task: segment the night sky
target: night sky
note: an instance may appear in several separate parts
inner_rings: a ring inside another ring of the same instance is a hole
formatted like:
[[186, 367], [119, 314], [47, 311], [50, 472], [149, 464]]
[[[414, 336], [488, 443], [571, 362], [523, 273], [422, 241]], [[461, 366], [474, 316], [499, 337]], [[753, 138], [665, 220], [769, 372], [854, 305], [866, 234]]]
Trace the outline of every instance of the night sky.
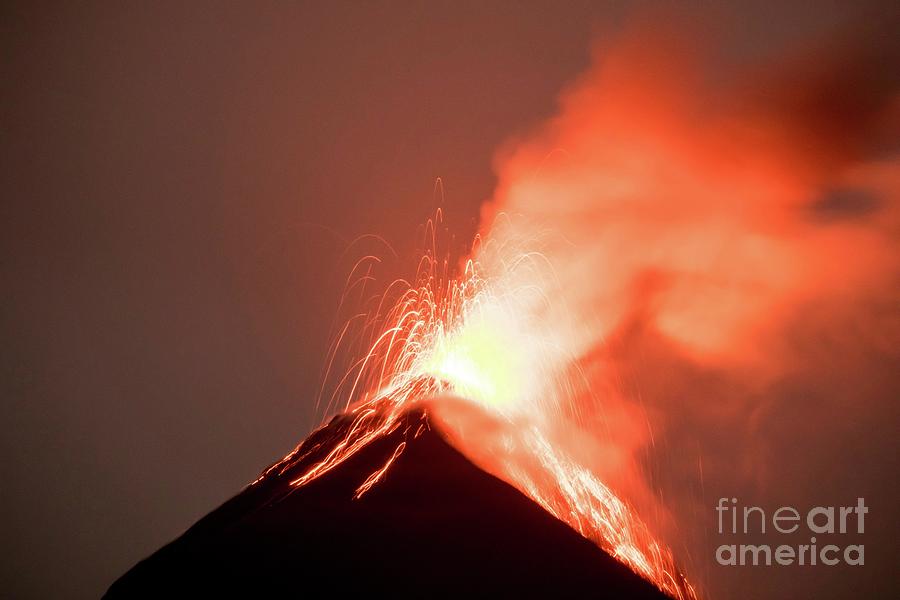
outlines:
[[[615, 31], [640, 6], [618, 2], [476, 3], [191, 3], [161, 2], [55, 6], [7, 3], [2, 9], [2, 161], [0, 363], [0, 474], [0, 587], [9, 598], [97, 597], [122, 573], [232, 495], [293, 447], [325, 416], [314, 406], [332, 323], [346, 275], [359, 253], [376, 251], [386, 257], [385, 276], [414, 270], [417, 229], [436, 209], [435, 179], [443, 180], [445, 224], [462, 244], [478, 229], [480, 207], [495, 189], [494, 160], [498, 148], [554, 113], [558, 92], [589, 66], [591, 41]], [[724, 22], [723, 52], [738, 58], [788, 44], [800, 33], [814, 34], [852, 16], [835, 1], [808, 9], [775, 2], [753, 7], [707, 7]], [[881, 431], [864, 457], [876, 456], [885, 479], [896, 477], [896, 444]], [[896, 530], [893, 483], [866, 488], [882, 492], [879, 517]], [[873, 577], [883, 584], [894, 575], [873, 555]], [[394, 250], [372, 239], [349, 245], [364, 233], [382, 236]], [[897, 366], [878, 355], [870, 363], [887, 371]], [[886, 377], [881, 389], [898, 390], [897, 380]]]

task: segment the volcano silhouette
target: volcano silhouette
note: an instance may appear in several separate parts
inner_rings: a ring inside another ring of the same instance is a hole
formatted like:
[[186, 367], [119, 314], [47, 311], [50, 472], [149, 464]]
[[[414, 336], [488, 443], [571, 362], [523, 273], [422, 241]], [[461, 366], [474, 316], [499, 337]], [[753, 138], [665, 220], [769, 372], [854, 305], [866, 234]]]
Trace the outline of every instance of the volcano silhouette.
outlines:
[[[422, 410], [405, 413], [403, 427], [372, 442], [336, 468], [297, 489], [289, 484], [334, 443], [347, 422], [338, 416], [304, 442], [297, 455], [311, 454], [282, 473], [268, 475], [199, 521], [184, 534], [132, 568], [109, 588], [105, 598], [208, 597], [212, 595], [262, 597], [273, 595], [307, 596], [369, 594], [409, 597], [510, 595], [530, 597], [667, 598], [660, 591], [509, 485], [478, 468], [445, 441]], [[380, 481], [358, 500], [354, 492], [367, 477], [383, 466], [403, 440], [407, 445]]]

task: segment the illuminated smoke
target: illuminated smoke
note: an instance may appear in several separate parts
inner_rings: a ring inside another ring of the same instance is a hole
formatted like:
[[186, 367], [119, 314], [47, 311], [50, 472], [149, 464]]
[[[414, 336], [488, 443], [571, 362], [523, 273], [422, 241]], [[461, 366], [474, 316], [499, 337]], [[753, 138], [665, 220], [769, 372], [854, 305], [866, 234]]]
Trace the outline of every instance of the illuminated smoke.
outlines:
[[[569, 394], [560, 410], [546, 411], [543, 427], [553, 447], [572, 456], [625, 499], [673, 545], [702, 557], [712, 554], [686, 538], [708, 525], [697, 491], [712, 483], [733, 494], [751, 482], [759, 497], [773, 497], [777, 485], [765, 478], [780, 447], [764, 448], [760, 423], [777, 419], [779, 387], [818, 380], [842, 371], [863, 390], [872, 368], [855, 357], [896, 358], [900, 328], [885, 306], [896, 305], [900, 268], [898, 194], [900, 190], [900, 98], [897, 78], [884, 65], [897, 63], [896, 53], [878, 46], [880, 31], [834, 33], [763, 61], [727, 66], [716, 63], [717, 48], [691, 32], [645, 23], [595, 48], [593, 67], [561, 95], [559, 113], [527, 136], [510, 143], [497, 157], [498, 189], [483, 211], [484, 237], [498, 248], [527, 240], [553, 270], [539, 285], [550, 303], [535, 305], [524, 322], [536, 321], [588, 384], [591, 393]], [[487, 271], [510, 277], [511, 270], [482, 255]], [[652, 470], [679, 474], [662, 483]], [[818, 355], [833, 352], [830, 368]], [[805, 410], [811, 419], [821, 407], [809, 405]], [[808, 348], [828, 344], [815, 354]]]

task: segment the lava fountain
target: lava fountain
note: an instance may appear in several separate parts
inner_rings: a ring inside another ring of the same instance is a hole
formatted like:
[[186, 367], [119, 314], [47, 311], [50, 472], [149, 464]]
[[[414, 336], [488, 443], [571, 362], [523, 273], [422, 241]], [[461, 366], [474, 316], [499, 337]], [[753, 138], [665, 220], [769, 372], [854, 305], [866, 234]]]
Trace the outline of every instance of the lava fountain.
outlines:
[[[537, 503], [673, 597], [693, 599], [697, 595], [675, 563], [672, 553], [656, 539], [632, 507], [618, 497], [599, 477], [556, 443], [560, 425], [569, 422], [566, 416], [592, 390], [546, 313], [557, 309], [550, 294], [556, 284], [552, 268], [540, 252], [525, 250], [527, 244], [479, 242], [457, 278], [450, 275], [450, 259], [436, 257], [435, 231], [441, 220], [441, 211], [426, 227], [431, 243], [413, 283], [397, 282], [391, 288], [404, 290], [383, 316], [377, 310], [364, 318], [364, 331], [377, 331], [373, 323], [384, 323], [361, 358], [339, 379], [326, 404], [333, 406], [337, 399], [347, 399], [344, 409], [353, 421], [341, 440], [291, 484], [297, 488], [332, 470], [374, 440], [395, 431], [409, 408], [423, 404], [453, 444], [483, 469], [513, 485]], [[406, 443], [401, 443], [387, 462], [360, 484], [355, 496], [360, 497], [388, 473], [392, 461], [403, 452]], [[303, 459], [298, 448], [263, 474], [283, 473]], [[337, 336], [329, 357], [329, 370], [351, 330], [346, 324]], [[351, 275], [348, 288], [356, 283]]]

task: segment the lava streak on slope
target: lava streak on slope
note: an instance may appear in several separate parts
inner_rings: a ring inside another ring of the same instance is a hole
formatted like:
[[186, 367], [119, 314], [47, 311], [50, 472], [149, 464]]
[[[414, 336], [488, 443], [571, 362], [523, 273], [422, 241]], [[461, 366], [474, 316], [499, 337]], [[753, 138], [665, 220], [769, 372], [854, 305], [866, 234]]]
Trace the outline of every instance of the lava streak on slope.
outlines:
[[[623, 501], [597, 475], [553, 442], [563, 415], [592, 392], [548, 322], [535, 317], [549, 306], [542, 280], [552, 280], [552, 272], [539, 255], [507, 244], [501, 247], [480, 246], [478, 254], [503, 266], [496, 276], [485, 276], [481, 262], [468, 260], [460, 278], [447, 277], [449, 261], [435, 259], [433, 247], [421, 262], [416, 285], [410, 285], [385, 317], [376, 313], [370, 321], [384, 320], [384, 327], [374, 338], [364, 357], [340, 380], [332, 396], [349, 398], [337, 441], [324, 446], [318, 443], [316, 434], [262, 474], [257, 484], [269, 477], [294, 473], [289, 484], [298, 489], [335, 469], [375, 441], [396, 433], [409, 409], [424, 403], [442, 426], [441, 431], [456, 448], [483, 469], [509, 483], [553, 515], [674, 598], [694, 598], [697, 594], [677, 566], [671, 552], [654, 536], [632, 507]], [[387, 460], [359, 483], [354, 493], [358, 499], [389, 474], [389, 468], [406, 447], [405, 438], [390, 454]], [[436, 226], [432, 223], [425, 229], [433, 234]]]

